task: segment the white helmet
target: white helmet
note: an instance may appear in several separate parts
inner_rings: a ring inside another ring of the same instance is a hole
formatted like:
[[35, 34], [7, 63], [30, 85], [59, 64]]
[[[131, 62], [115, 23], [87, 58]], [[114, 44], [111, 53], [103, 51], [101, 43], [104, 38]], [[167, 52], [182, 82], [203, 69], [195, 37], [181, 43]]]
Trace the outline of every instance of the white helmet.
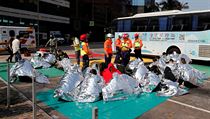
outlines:
[[118, 36], [121, 37], [124, 35], [121, 33], [119, 33]]
[[110, 33], [109, 33], [105, 36], [108, 38], [113, 38], [113, 35]]

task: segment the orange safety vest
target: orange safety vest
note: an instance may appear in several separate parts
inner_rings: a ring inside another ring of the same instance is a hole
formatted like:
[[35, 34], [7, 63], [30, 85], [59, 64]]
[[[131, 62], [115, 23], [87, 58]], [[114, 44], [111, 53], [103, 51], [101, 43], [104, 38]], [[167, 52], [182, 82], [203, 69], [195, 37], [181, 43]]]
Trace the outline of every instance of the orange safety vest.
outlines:
[[139, 39], [135, 39], [134, 44], [134, 48], [137, 49], [141, 49], [143, 45], [142, 40], [138, 38]]
[[107, 39], [104, 43], [104, 49], [105, 53], [112, 54], [112, 40], [111, 39]]

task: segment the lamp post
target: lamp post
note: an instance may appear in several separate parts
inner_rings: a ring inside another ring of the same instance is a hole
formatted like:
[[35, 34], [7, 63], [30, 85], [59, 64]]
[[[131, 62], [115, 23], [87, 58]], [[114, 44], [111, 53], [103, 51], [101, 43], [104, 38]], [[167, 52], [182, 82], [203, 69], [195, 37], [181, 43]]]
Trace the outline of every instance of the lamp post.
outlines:
[[37, 45], [38, 47], [40, 42], [39, 39], [40, 41], [39, 36], [39, 25], [40, 15], [39, 11], [40, 7], [39, 9], [39, 4], [40, 0], [37, 0], [37, 18], [38, 16], [37, 21]]

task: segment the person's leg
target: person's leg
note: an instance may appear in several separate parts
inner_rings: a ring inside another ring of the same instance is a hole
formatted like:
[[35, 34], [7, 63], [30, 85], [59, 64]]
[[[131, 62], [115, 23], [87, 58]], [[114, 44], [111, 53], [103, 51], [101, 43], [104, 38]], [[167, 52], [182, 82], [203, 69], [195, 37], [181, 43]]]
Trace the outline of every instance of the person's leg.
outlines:
[[78, 66], [79, 64], [80, 66], [80, 49], [79, 51], [75, 51], [76, 58]]
[[122, 52], [122, 65], [125, 66], [126, 66], [126, 53], [124, 52]]
[[84, 71], [88, 66], [89, 68], [89, 59], [88, 55], [84, 55], [83, 58], [83, 64], [82, 71]]
[[8, 51], [10, 55], [7, 59], [8, 62], [12, 62], [13, 54], [12, 50], [10, 49], [8, 49]]
[[130, 52], [128, 52], [130, 51], [126, 52], [125, 59], [125, 65], [124, 66], [126, 67], [130, 60]]
[[19, 62], [22, 58], [20, 52], [17, 52], [17, 58]]
[[136, 49], [134, 51], [135, 55], [136, 60], [138, 57], [138, 52]]
[[141, 50], [140, 48], [139, 53], [139, 58], [143, 61]]
[[18, 62], [18, 58], [17, 53], [18, 52], [14, 53], [15, 57], [15, 62]]
[[109, 54], [108, 57], [105, 55], [105, 64], [107, 68], [109, 66], [107, 65], [111, 62], [112, 54]]
[[114, 63], [120, 63], [121, 53], [121, 51], [119, 50], [117, 50], [115, 59]]

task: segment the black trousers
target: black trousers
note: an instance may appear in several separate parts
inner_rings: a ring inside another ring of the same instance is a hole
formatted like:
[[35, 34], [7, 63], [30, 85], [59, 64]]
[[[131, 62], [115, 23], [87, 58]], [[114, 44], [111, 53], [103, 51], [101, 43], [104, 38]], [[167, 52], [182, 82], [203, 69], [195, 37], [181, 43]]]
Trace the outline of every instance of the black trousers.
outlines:
[[122, 64], [125, 68], [126, 67], [130, 60], [130, 51], [125, 51], [123, 52], [122, 53]]
[[88, 66], [89, 68], [89, 56], [88, 55], [84, 55], [82, 58], [83, 60], [83, 64], [82, 71], [84, 71]]
[[80, 64], [80, 50], [76, 51], [75, 52], [77, 63], [79, 66]]
[[141, 51], [141, 49], [136, 49], [134, 50], [135, 54], [135, 57], [138, 58], [140, 58], [143, 62]]
[[123, 57], [122, 56], [120, 48], [116, 48], [116, 55], [114, 63], [116, 63], [120, 64], [121, 63], [121, 59], [119, 59]]
[[8, 63], [9, 62], [12, 62], [12, 59], [14, 55], [12, 50], [9, 48], [7, 48], [7, 52], [8, 51], [10, 56], [7, 58]]
[[109, 54], [107, 58], [106, 54], [105, 53], [105, 67], [107, 68], [109, 63], [111, 62], [112, 54]]

